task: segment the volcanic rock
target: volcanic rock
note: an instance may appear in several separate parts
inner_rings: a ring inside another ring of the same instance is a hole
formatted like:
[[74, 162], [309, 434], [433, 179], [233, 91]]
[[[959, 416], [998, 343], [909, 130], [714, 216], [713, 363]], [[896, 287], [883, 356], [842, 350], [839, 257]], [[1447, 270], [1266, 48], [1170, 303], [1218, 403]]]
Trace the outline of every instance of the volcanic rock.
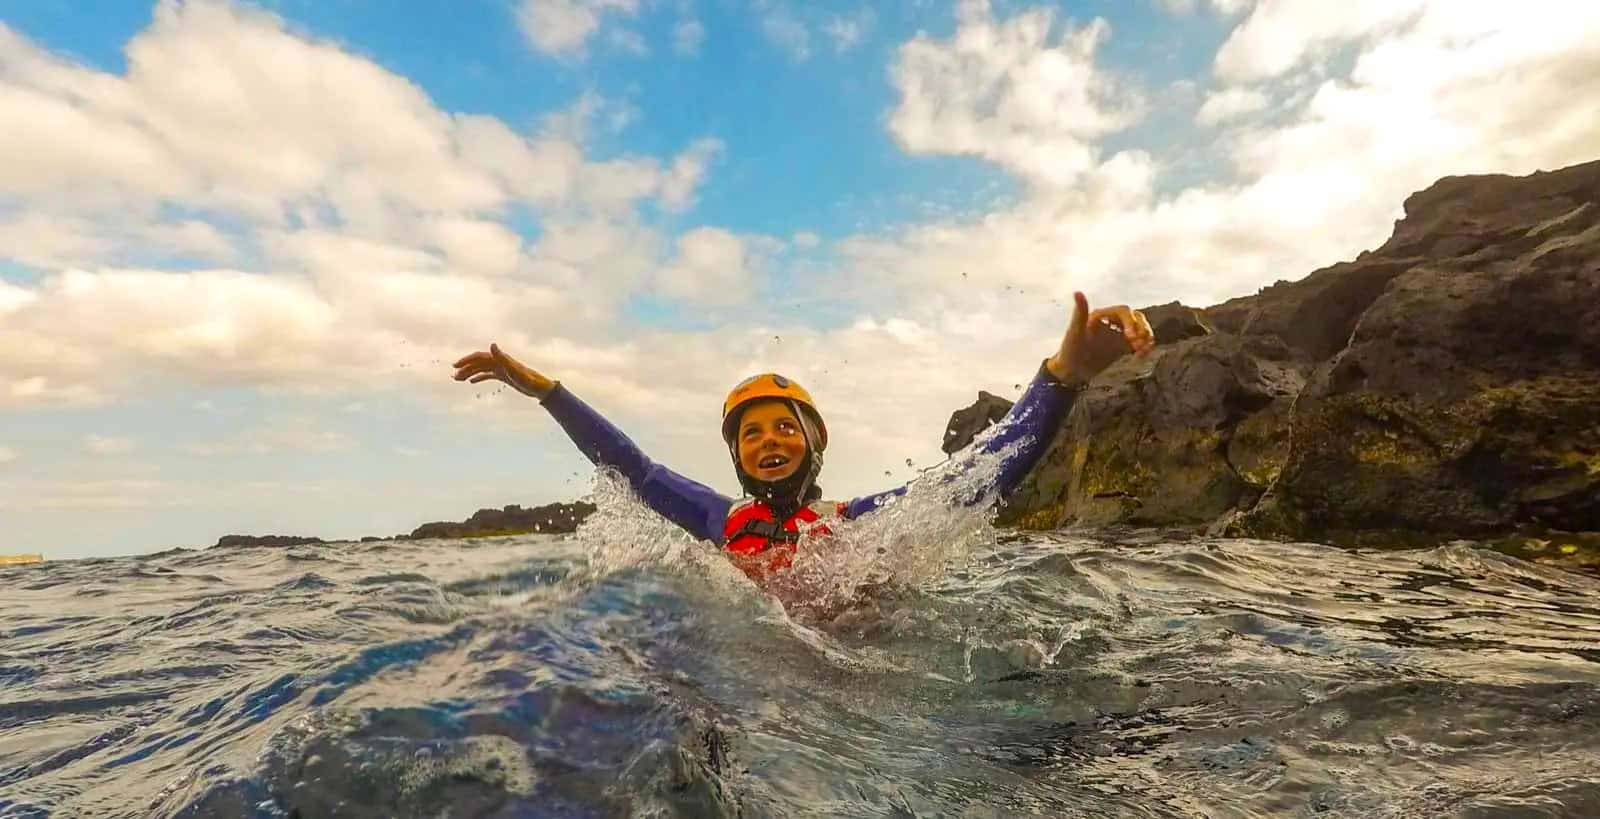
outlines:
[[976, 401], [968, 407], [953, 413], [945, 432], [942, 448], [948, 454], [964, 448], [984, 429], [1003, 418], [1013, 405], [1012, 401], [980, 390]]
[[[1045, 529], [1067, 522], [1205, 526], [1226, 534], [1376, 543], [1404, 538], [1501, 537], [1520, 532], [1600, 532], [1600, 161], [1545, 174], [1446, 178], [1406, 200], [1404, 216], [1385, 245], [1297, 280], [1200, 310], [1173, 303], [1146, 309], [1161, 345], [1147, 358], [1126, 357], [1101, 374], [1080, 396], [1051, 449], [1003, 510], [1003, 520]], [[971, 406], [952, 417], [951, 428], [974, 417]]]
[[423, 524], [405, 537], [409, 539], [478, 537], [534, 533], [572, 533], [596, 508], [590, 503], [579, 501], [572, 503], [554, 503], [531, 508], [509, 505], [499, 509], [481, 509], [463, 522], [435, 522]]
[[307, 544], [318, 544], [327, 542], [320, 538], [305, 536], [270, 535], [258, 536], [231, 534], [220, 537], [214, 548], [247, 547], [256, 547], [279, 548]]

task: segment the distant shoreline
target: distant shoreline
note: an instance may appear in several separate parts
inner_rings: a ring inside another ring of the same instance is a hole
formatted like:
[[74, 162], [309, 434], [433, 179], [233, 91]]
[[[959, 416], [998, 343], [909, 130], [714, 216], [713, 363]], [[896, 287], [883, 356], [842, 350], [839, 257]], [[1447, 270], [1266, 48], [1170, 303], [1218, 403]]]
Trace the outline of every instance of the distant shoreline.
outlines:
[[212, 548], [278, 548], [298, 545], [337, 542], [368, 542], [384, 540], [460, 539], [528, 534], [565, 534], [573, 532], [596, 509], [593, 504], [582, 501], [554, 503], [528, 508], [512, 504], [498, 509], [483, 508], [461, 522], [439, 521], [425, 523], [410, 532], [387, 537], [369, 536], [356, 539], [341, 539], [329, 540], [315, 536], [229, 534], [221, 537]]

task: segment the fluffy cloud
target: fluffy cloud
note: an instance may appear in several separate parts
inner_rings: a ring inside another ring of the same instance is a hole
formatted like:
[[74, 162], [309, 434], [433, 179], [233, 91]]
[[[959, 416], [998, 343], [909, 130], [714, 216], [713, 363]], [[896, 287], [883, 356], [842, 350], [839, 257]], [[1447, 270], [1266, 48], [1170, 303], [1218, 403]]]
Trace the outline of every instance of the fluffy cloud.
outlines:
[[0, 404], [79, 403], [97, 400], [136, 379], [142, 367], [156, 366], [203, 381], [271, 381], [314, 377], [332, 351], [326, 348], [336, 323], [335, 312], [302, 279], [219, 272], [186, 274], [121, 270], [94, 272], [74, 270], [47, 277], [24, 305], [10, 312], [0, 330]]
[[14, 450], [8, 447], [0, 446], [0, 464], [4, 464], [16, 461], [19, 457], [18, 453]]
[[756, 286], [757, 274], [752, 268], [754, 260], [751, 248], [739, 237], [721, 228], [697, 228], [678, 238], [676, 259], [659, 272], [656, 282], [660, 292], [669, 297], [689, 302], [706, 302], [716, 304], [736, 303], [748, 298]]
[[901, 47], [890, 73], [901, 100], [888, 121], [892, 134], [911, 152], [973, 155], [998, 163], [1029, 183], [1059, 187], [1074, 184], [1097, 163], [1095, 140], [1132, 124], [1139, 108], [1138, 99], [1095, 64], [1095, 52], [1110, 33], [1109, 25], [1100, 18], [1081, 28], [1058, 24], [1051, 9], [1032, 9], [1007, 20], [994, 20], [987, 0], [961, 0], [958, 11], [958, 31], [948, 40], [936, 40], [923, 33]]
[[[50, 217], [51, 226], [31, 249], [17, 238], [41, 226], [27, 223], [0, 224], [0, 250], [30, 254], [29, 264], [100, 263], [119, 245], [166, 246], [174, 252], [225, 261], [233, 248], [228, 236], [193, 218], [169, 222], [160, 215], [165, 204], [281, 226], [310, 221], [402, 241], [416, 234], [418, 224], [440, 215], [497, 214], [518, 200], [542, 207], [624, 207], [664, 192], [675, 204], [687, 201], [708, 151], [698, 143], [666, 167], [651, 157], [588, 162], [580, 145], [583, 127], [550, 127], [530, 138], [489, 117], [441, 112], [417, 86], [366, 59], [287, 31], [270, 15], [211, 0], [160, 3], [151, 26], [128, 42], [126, 75], [112, 75], [60, 60], [0, 25], [0, 118], [17, 126], [0, 131], [0, 152], [30, 161], [0, 163], [0, 200], [27, 201], [30, 218]], [[603, 113], [622, 124], [630, 114], [586, 94], [568, 122], [580, 125]]]
[[1204, 125], [1215, 125], [1268, 108], [1270, 101], [1268, 97], [1262, 90], [1250, 88], [1228, 88], [1208, 95], [1196, 115], [1196, 121]]
[[[1020, 203], [973, 219], [937, 221], [841, 242], [841, 252], [892, 290], [953, 293], [967, 271], [1060, 296], [1070, 285], [1126, 301], [1214, 301], [1345, 258], [1383, 241], [1404, 197], [1445, 175], [1488, 171], [1523, 173], [1594, 158], [1600, 151], [1590, 103], [1600, 92], [1600, 53], [1591, 46], [1600, 28], [1600, 7], [1536, 1], [1507, 16], [1499, 5], [1439, 2], [1358, 5], [1341, 22], [1312, 37], [1291, 34], [1316, 29], [1328, 10], [1295, 3], [1257, 4], [1216, 59], [1219, 78], [1265, 76], [1305, 85], [1305, 93], [1284, 95], [1218, 144], [1235, 173], [1186, 187], [1159, 188], [1162, 166], [1156, 157], [1131, 149], [1101, 158], [1094, 141], [1127, 122], [1126, 112], [1097, 104], [1093, 45], [1108, 34], [1095, 24], [1049, 39], [1048, 14], [1031, 10], [997, 22], [982, 3], [965, 4], [955, 34], [943, 41], [922, 36], [903, 47], [894, 71], [902, 97], [890, 120], [891, 129], [912, 150], [982, 156], [1035, 185]], [[1281, 77], [1333, 45], [1353, 48], [1349, 72], [1315, 81], [1315, 73]], [[1284, 37], [1296, 44], [1284, 54], [1245, 50], [1260, 26], [1291, 19]], [[1263, 102], [1239, 86], [1213, 94], [1207, 118], [1255, 107]], [[1057, 99], [1037, 109], [1057, 116], [1002, 115], [1010, 99]], [[1060, 61], [1056, 72], [1007, 70], [1047, 59]]]
[[[1429, 0], [1349, 0], [1336, 5], [1316, 0], [1280, 0], [1258, 3], [1244, 22], [1233, 30], [1215, 58], [1218, 76], [1229, 81], [1258, 81], [1278, 76], [1308, 61], [1324, 55], [1340, 43], [1385, 34], [1401, 26], [1429, 4]], [[1462, 9], [1470, 16], [1477, 10], [1492, 6], [1494, 16], [1504, 18], [1504, 4], [1468, 0], [1448, 5]]]
[[524, 0], [517, 11], [517, 21], [524, 35], [533, 47], [544, 53], [561, 56], [572, 56], [581, 53], [587, 41], [599, 29], [602, 16], [608, 12], [631, 15], [638, 11], [638, 0]]
[[[411, 82], [337, 46], [291, 33], [271, 15], [212, 0], [160, 3], [150, 26], [128, 42], [126, 74], [105, 73], [52, 56], [0, 24], [0, 116], [20, 127], [0, 129], [0, 155], [29, 159], [0, 163], [0, 257], [48, 271], [31, 285], [0, 283], [0, 405], [87, 404], [108, 400], [152, 370], [206, 384], [243, 383], [297, 388], [376, 383], [395, 377], [397, 341], [442, 359], [445, 349], [536, 323], [550, 333], [590, 331], [662, 258], [663, 241], [638, 211], [649, 203], [672, 213], [689, 207], [722, 145], [711, 138], [694, 141], [675, 157], [589, 158], [582, 143], [591, 128], [624, 126], [632, 111], [589, 93], [527, 134], [488, 116], [446, 114]], [[539, 241], [529, 245], [505, 220], [518, 207], [532, 209], [540, 223]], [[173, 259], [213, 269], [174, 273], [157, 269]], [[219, 267], [241, 262], [262, 272], [246, 273]], [[632, 4], [601, 4], [592, 8], [632, 11]]]

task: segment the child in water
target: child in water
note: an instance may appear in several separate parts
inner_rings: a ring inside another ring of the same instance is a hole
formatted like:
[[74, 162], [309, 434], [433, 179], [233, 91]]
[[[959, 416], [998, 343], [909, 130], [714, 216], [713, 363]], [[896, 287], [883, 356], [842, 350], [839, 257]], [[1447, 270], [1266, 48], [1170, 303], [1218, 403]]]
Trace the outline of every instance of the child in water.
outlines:
[[[651, 461], [629, 438], [564, 387], [491, 345], [489, 350], [472, 353], [455, 362], [455, 380], [475, 383], [496, 379], [541, 402], [579, 448], [595, 465], [616, 468], [649, 507], [696, 537], [720, 545], [748, 576], [760, 583], [790, 565], [802, 533], [825, 533], [829, 519], [853, 519], [876, 509], [891, 496], [905, 493], [904, 487], [843, 502], [822, 502], [817, 482], [828, 441], [827, 428], [812, 396], [797, 383], [773, 372], [752, 376], [735, 387], [722, 406], [722, 432], [746, 499], [736, 500]], [[1001, 424], [1000, 432], [982, 444], [984, 452], [995, 452], [1021, 441], [997, 472], [991, 489], [1002, 498], [1035, 466], [1084, 384], [1127, 352], [1146, 356], [1156, 343], [1145, 315], [1122, 305], [1090, 311], [1083, 293], [1074, 293], [1074, 310], [1058, 350], [1047, 360]]]

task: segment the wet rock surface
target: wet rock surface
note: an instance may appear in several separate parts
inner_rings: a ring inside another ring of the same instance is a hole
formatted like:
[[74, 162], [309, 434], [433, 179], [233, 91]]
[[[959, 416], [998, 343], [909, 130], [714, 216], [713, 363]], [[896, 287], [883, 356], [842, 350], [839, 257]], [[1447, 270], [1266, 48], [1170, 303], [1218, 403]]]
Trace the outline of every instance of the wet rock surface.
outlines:
[[1195, 526], [1232, 535], [1361, 543], [1548, 535], [1554, 542], [1586, 544], [1600, 529], [1600, 161], [1525, 177], [1489, 176], [1450, 177], [1407, 199], [1404, 216], [1385, 245], [1297, 280], [1201, 310], [1174, 303], [1146, 309], [1162, 345], [1147, 359], [1126, 358], [1109, 368], [1081, 395], [1052, 448], [1002, 513], [1002, 520], [1040, 529], [1073, 523]]

